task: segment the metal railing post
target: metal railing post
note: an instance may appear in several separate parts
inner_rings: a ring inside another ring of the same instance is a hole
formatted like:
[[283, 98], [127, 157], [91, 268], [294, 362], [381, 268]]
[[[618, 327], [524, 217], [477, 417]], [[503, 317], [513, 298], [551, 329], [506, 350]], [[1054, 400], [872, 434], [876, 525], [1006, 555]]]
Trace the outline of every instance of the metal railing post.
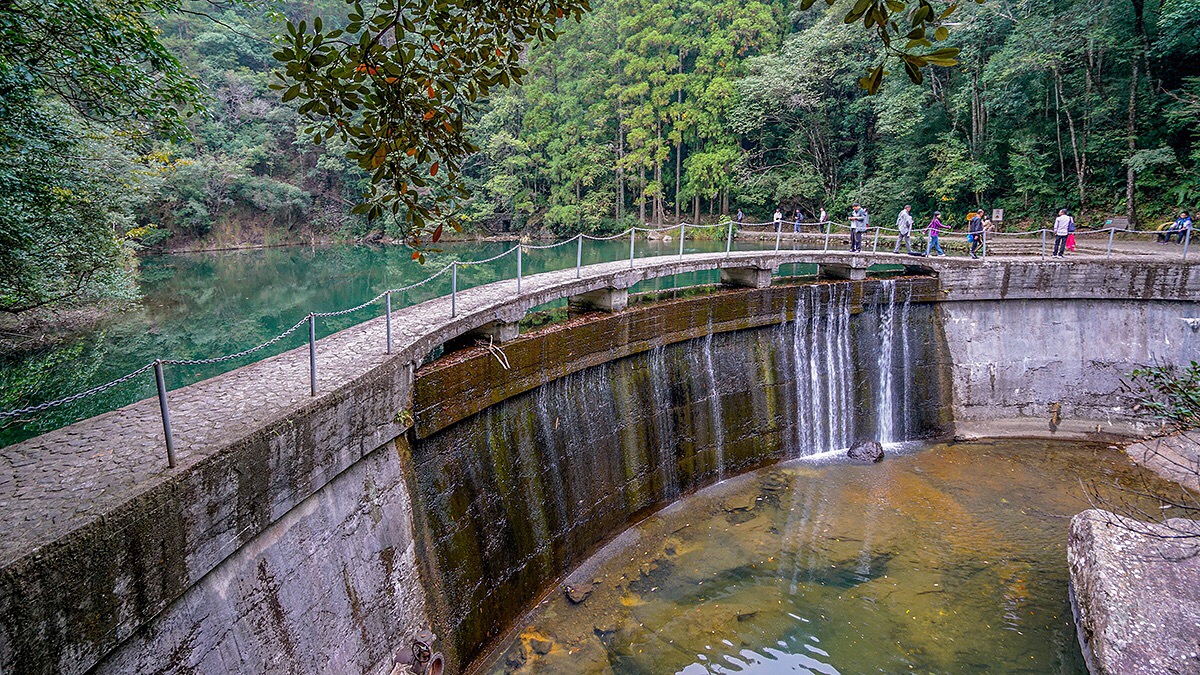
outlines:
[[518, 244], [517, 251], [517, 293], [520, 294], [522, 287], [522, 280], [523, 272], [522, 267], [523, 263], [522, 256], [522, 248], [519, 242]]
[[774, 251], [778, 252], [780, 248], [781, 237], [782, 229], [782, 222], [777, 223], [777, 229], [775, 247]]
[[679, 257], [682, 258], [684, 251], [685, 229], [685, 224], [681, 222], [680, 226], [679, 243]]
[[634, 265], [634, 250], [635, 242], [636, 228], [631, 228], [630, 231], [629, 263], [631, 269]]
[[731, 249], [733, 230], [733, 221], [730, 221], [728, 226], [727, 243], [727, 247], [726, 252], [727, 256], [731, 251]]
[[385, 293], [386, 331], [386, 353], [392, 353], [392, 313], [391, 292], [390, 290]]
[[982, 258], [987, 258], [987, 250], [989, 237], [985, 231], [979, 235], [982, 237]]
[[879, 237], [880, 229], [876, 226], [874, 234], [873, 249], [873, 253], [877, 253]]
[[1110, 237], [1108, 242], [1108, 246], [1106, 254], [1106, 259], [1111, 258], [1112, 249], [1113, 247], [1116, 228], [1114, 227], [1110, 227]]
[[1042, 227], [1041, 232], [1041, 257], [1044, 259], [1046, 256], [1046, 229]]
[[315, 314], [310, 313], [308, 318], [309, 322], [310, 382], [310, 396], [316, 396], [317, 392], [317, 379], [316, 363]]
[[451, 279], [452, 283], [451, 304], [451, 313], [452, 317], [456, 317], [457, 313], [457, 260], [451, 262]]
[[832, 223], [827, 223], [825, 228], [824, 251], [822, 252], [828, 252], [829, 248], [830, 235], [832, 228]]
[[1189, 245], [1190, 245], [1190, 238], [1192, 230], [1190, 229], [1186, 231], [1183, 249], [1182, 259], [1185, 263], [1187, 261]]
[[577, 254], [576, 277], [577, 279], [581, 278], [582, 247], [583, 245], [583, 235], [581, 232], [577, 237]]
[[169, 468], [175, 468], [176, 462], [172, 433], [163, 368], [161, 359], [154, 362], [154, 370], [165, 440]]

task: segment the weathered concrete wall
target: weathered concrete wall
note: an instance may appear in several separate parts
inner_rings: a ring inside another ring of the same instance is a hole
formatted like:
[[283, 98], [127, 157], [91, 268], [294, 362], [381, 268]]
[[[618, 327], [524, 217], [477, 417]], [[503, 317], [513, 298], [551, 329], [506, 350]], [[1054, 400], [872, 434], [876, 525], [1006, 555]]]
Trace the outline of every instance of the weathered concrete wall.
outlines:
[[306, 672], [355, 673], [389, 672], [396, 648], [427, 626], [424, 591], [419, 576], [412, 530], [411, 505], [395, 444], [387, 444], [354, 464], [271, 525], [250, 543], [229, 552], [226, 559], [96, 666], [94, 673], [281, 673]]
[[[1137, 367], [1153, 364], [1185, 365], [1200, 358], [1200, 337], [1186, 318], [1200, 317], [1200, 302], [1030, 299], [1026, 300], [949, 302], [940, 305], [953, 374], [955, 417], [960, 433], [971, 436], [1050, 434], [1078, 437], [1100, 434], [1135, 435], [1144, 431], [1145, 417], [1135, 414], [1123, 384]], [[1057, 424], [1053, 419], [1052, 405], [1058, 407]]]

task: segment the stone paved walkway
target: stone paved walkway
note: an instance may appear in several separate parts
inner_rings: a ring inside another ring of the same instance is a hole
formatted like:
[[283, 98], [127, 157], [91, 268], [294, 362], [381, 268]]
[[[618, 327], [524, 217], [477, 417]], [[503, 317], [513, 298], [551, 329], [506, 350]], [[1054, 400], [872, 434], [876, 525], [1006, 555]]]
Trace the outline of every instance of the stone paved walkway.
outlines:
[[[169, 393], [179, 466], [168, 470], [157, 400], [148, 399], [0, 450], [0, 569], [163, 483], [172, 472], [185, 472], [199, 462], [273, 422], [298, 419], [337, 393], [338, 387], [387, 363], [414, 363], [444, 341], [495, 320], [517, 321], [529, 308], [561, 298], [607, 287], [628, 288], [640, 280], [722, 267], [771, 267], [794, 262], [820, 262], [861, 267], [877, 263], [918, 264], [940, 270], [968, 270], [979, 263], [966, 258], [936, 258], [807, 251], [733, 252], [656, 257], [584, 267], [579, 279], [574, 268], [525, 277], [519, 298], [513, 279], [461, 291], [458, 295], [458, 317], [451, 318], [448, 295], [393, 313], [394, 354], [385, 354], [385, 325], [382, 316], [318, 341], [318, 397], [309, 397], [308, 350], [306, 346]], [[369, 434], [390, 420], [366, 420], [369, 429], [346, 429], [345, 434]], [[1113, 262], [1138, 263], [1143, 257], [1132, 253], [1115, 256]], [[1103, 256], [1077, 255], [1069, 262], [1103, 261]], [[987, 263], [1001, 265], [1007, 260], [1029, 262], [1029, 258], [991, 258]], [[346, 441], [331, 437], [330, 444]]]

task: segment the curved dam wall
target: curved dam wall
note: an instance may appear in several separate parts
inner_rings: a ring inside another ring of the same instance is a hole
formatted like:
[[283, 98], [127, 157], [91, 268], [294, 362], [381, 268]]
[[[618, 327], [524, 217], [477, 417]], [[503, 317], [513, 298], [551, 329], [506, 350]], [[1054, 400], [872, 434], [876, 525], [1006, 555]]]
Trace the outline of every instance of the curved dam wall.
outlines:
[[[685, 256], [683, 260], [609, 264], [527, 277], [522, 292], [506, 281], [460, 292], [456, 318], [446, 297], [395, 313], [395, 352], [384, 353], [382, 318], [321, 339], [319, 396], [308, 396], [308, 349], [296, 350], [172, 392], [180, 467], [166, 469], [156, 401], [145, 401], [8, 448], [0, 454], [0, 496], [11, 537], [0, 543], [0, 671], [8, 672], [389, 672], [393, 654], [422, 627], [434, 624], [455, 661], [471, 660], [523, 607], [500, 607], [495, 617], [470, 612], [469, 603], [492, 587], [514, 601], [535, 596], [609, 534], [664, 499], [715, 479], [829, 441], [829, 428], [788, 420], [827, 418], [822, 411], [840, 411], [856, 437], [885, 436], [875, 409], [887, 400], [909, 413], [889, 418], [895, 439], [937, 431], [1033, 434], [1131, 433], [1141, 429], [1115, 380], [1156, 357], [1171, 365], [1195, 359], [1200, 275], [1195, 266], [1127, 261], [923, 260], [911, 270], [938, 276], [887, 284], [874, 280], [819, 285], [822, 293], [799, 343], [787, 335], [788, 325], [806, 307], [796, 286], [730, 291], [588, 318], [502, 346], [512, 369], [505, 370], [485, 351], [454, 352], [414, 375], [414, 367], [432, 348], [492, 321], [514, 322], [531, 307], [573, 294], [623, 287], [652, 276], [720, 267], [762, 270], [814, 257], [831, 276], [864, 275], [869, 262], [910, 262], [902, 257], [783, 252]], [[605, 509], [579, 510], [578, 500], [603, 496], [540, 479], [537, 504], [524, 504], [526, 485], [490, 486], [494, 480], [523, 480], [529, 466], [577, 461], [589, 434], [613, 451], [584, 466], [612, 488]], [[852, 408], [830, 405], [827, 384], [810, 367], [843, 349], [820, 351], [829, 325], [820, 313], [829, 304], [847, 307], [853, 375], [834, 391], [851, 391]], [[436, 464], [477, 432], [496, 436], [498, 453], [477, 444], [471, 462]], [[605, 425], [575, 403], [590, 396], [597, 410], [635, 417], [636, 423]], [[488, 565], [501, 538], [527, 545], [525, 556]], [[810, 363], [809, 377], [780, 382], [789, 360]], [[906, 334], [910, 351], [930, 345], [924, 356], [901, 359]], [[649, 414], [654, 401], [668, 401], [670, 416]], [[943, 404], [920, 403], [921, 392], [935, 389]], [[493, 534], [487, 525], [497, 513], [510, 521]], [[796, 360], [787, 350], [794, 343], [812, 346]], [[623, 384], [605, 392], [597, 372]], [[585, 442], [565, 442], [568, 421]], [[1051, 403], [1061, 409], [1056, 429], [1049, 425]], [[898, 360], [917, 368], [906, 376], [895, 369]], [[888, 325], [893, 349], [881, 351]], [[894, 321], [877, 319], [889, 305]], [[832, 299], [832, 285], [849, 290]], [[907, 393], [896, 382], [918, 384]]]
[[[934, 287], [929, 279], [792, 286], [667, 302], [516, 341], [504, 349], [510, 363], [542, 370], [542, 376], [603, 358], [602, 363], [576, 371], [442, 426], [458, 415], [435, 402], [486, 400], [498, 382], [527, 375], [516, 365], [511, 376], [488, 351], [435, 364], [416, 374], [417, 436], [411, 444], [414, 508], [435, 631], [444, 636], [450, 663], [467, 665], [559, 579], [636, 518], [715, 481], [781, 459], [844, 449], [857, 440], [895, 441], [944, 435], [950, 430], [947, 362], [933, 304], [919, 301]], [[761, 326], [714, 333], [716, 327], [768, 323]]]

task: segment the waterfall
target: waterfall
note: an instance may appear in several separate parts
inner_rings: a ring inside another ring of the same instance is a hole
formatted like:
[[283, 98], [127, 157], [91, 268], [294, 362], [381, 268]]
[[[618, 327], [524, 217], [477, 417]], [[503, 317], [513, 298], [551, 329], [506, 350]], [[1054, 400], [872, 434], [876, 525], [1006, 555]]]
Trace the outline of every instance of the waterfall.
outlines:
[[[877, 440], [883, 444], [894, 443], [896, 439], [894, 425], [895, 402], [893, 394], [893, 327], [895, 319], [895, 302], [896, 282], [890, 279], [882, 281], [880, 285], [881, 295], [879, 307], [879, 340], [877, 360], [878, 372], [875, 401], [876, 405], [875, 415], [877, 423]], [[886, 296], [886, 305], [882, 302]]]
[[905, 299], [900, 316], [901, 366], [902, 387], [901, 416], [901, 439], [911, 439], [912, 431], [911, 416], [908, 412], [913, 410], [913, 379], [911, 370], [912, 362], [910, 350], [910, 330], [909, 323], [912, 294], [912, 286], [907, 286]]
[[854, 369], [850, 341], [850, 290], [842, 285], [806, 287], [797, 299], [788, 352], [791, 358], [784, 362], [790, 366], [792, 413], [789, 455], [800, 456], [830, 452], [848, 447], [853, 436], [852, 390]]
[[720, 396], [712, 359], [713, 345], [713, 334], [710, 329], [709, 333], [705, 336], [701, 350], [703, 364], [706, 374], [708, 389], [708, 398], [715, 450], [718, 480], [723, 480], [725, 471], [724, 452], [724, 424]]
[[666, 349], [661, 345], [651, 350], [649, 357], [651, 391], [654, 408], [652, 420], [655, 434], [657, 460], [660, 466], [664, 496], [672, 501], [680, 496], [678, 469], [674, 452], [676, 433], [670, 386], [670, 374], [666, 360]]

